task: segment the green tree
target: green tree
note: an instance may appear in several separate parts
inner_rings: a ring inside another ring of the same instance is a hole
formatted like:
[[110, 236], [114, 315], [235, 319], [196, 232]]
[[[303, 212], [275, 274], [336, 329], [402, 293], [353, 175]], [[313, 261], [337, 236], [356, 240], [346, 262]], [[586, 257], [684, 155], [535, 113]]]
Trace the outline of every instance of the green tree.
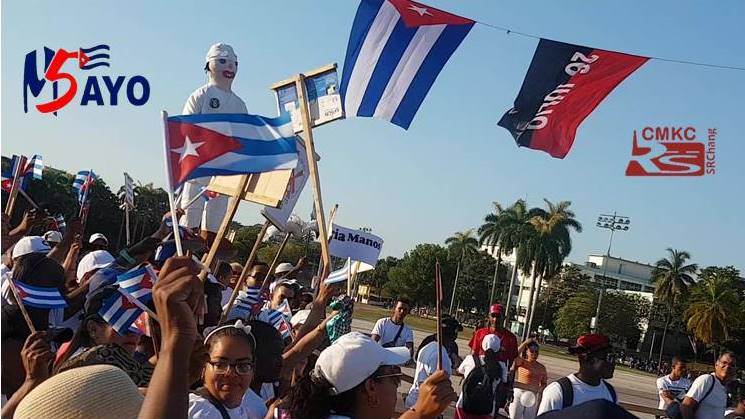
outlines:
[[[484, 223], [478, 228], [479, 240], [479, 245], [486, 245], [490, 247], [492, 253], [497, 249], [497, 262], [495, 266], [491, 288], [489, 295], [489, 305], [493, 304], [495, 290], [499, 273], [499, 268], [501, 263], [504, 245], [506, 238], [502, 225], [504, 210], [498, 202], [494, 202], [494, 212], [486, 215], [484, 219]], [[501, 238], [505, 236], [504, 240]]]
[[575, 214], [569, 208], [572, 202], [564, 201], [555, 204], [544, 198], [547, 209], [535, 208], [530, 210], [532, 216], [528, 222], [534, 227], [532, 231], [528, 229], [528, 233], [520, 245], [518, 254], [522, 253], [521, 268], [527, 274], [532, 268], [532, 280], [528, 302], [527, 323], [523, 335], [527, 337], [532, 329], [535, 309], [535, 299], [540, 292], [542, 278], [550, 277], [558, 272], [564, 260], [571, 251], [571, 230], [582, 232], [582, 226], [575, 218]]
[[505, 318], [505, 322], [508, 322], [511, 317], [509, 312], [511, 305], [512, 290], [519, 268], [525, 265], [524, 259], [526, 255], [522, 254], [519, 250], [520, 245], [530, 234], [534, 227], [528, 222], [532, 216], [527, 206], [526, 200], [519, 199], [500, 214], [500, 227], [501, 231], [500, 238], [501, 249], [505, 255], [509, 255], [517, 249], [516, 256], [516, 262], [510, 277], [506, 301], [507, 312]]
[[656, 283], [655, 296], [659, 301], [665, 305], [667, 310], [665, 324], [660, 349], [658, 365], [661, 361], [668, 328], [673, 315], [676, 304], [680, 303], [686, 296], [688, 291], [688, 287], [694, 283], [694, 276], [698, 268], [697, 264], [686, 264], [690, 258], [690, 254], [686, 251], [681, 251], [668, 248], [667, 251], [670, 257], [660, 259], [656, 262], [655, 267], [652, 272], [652, 281]]
[[686, 325], [688, 330], [700, 341], [708, 345], [712, 345], [718, 348], [725, 341], [730, 339], [732, 330], [736, 328], [741, 319], [738, 318], [741, 302], [735, 282], [740, 274], [734, 267], [725, 268], [709, 267], [701, 271], [700, 280], [690, 288], [689, 305], [685, 312]]
[[563, 265], [559, 273], [551, 277], [547, 278], [545, 290], [538, 298], [536, 308], [536, 315], [541, 315], [541, 325], [551, 333], [556, 338], [558, 338], [555, 322], [555, 316], [568, 300], [579, 292], [590, 290], [594, 287], [589, 276], [583, 273], [580, 268], [575, 265]]
[[435, 299], [435, 286], [434, 277], [436, 260], [440, 260], [443, 289], [447, 289], [450, 284], [448, 280], [455, 270], [448, 258], [448, 249], [436, 244], [419, 244], [413, 249], [407, 252], [389, 272], [388, 276], [389, 280], [384, 284], [384, 290], [391, 295], [401, 295], [410, 297], [413, 302], [431, 304]]
[[569, 298], [561, 307], [556, 315], [554, 323], [556, 336], [570, 338], [574, 338], [589, 331], [590, 327], [588, 320], [594, 313], [594, 303], [596, 300], [596, 294], [591, 290], [584, 290]]
[[471, 229], [461, 232], [457, 232], [452, 236], [446, 239], [445, 243], [448, 247], [449, 256], [457, 257], [457, 265], [455, 277], [451, 299], [448, 312], [452, 315], [453, 306], [458, 282], [458, 278], [464, 258], [474, 253], [478, 250], [478, 241], [475, 236], [473, 229]]

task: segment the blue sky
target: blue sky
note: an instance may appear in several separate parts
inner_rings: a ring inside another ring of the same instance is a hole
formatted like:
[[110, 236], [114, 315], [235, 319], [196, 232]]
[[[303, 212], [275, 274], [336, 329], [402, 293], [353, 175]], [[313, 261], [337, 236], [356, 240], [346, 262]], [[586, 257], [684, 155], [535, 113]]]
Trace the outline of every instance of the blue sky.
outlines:
[[[745, 143], [742, 128], [745, 71], [720, 70], [652, 60], [627, 79], [580, 126], [573, 149], [565, 160], [552, 159], [546, 153], [517, 148], [508, 132], [495, 123], [512, 106], [538, 41], [476, 25], [441, 73], [408, 131], [376, 119], [349, 119], [319, 128], [315, 132], [325, 207], [339, 203], [338, 223], [351, 227], [368, 226], [385, 239], [383, 254], [399, 256], [419, 242], [441, 242], [455, 231], [478, 226], [494, 200], [506, 205], [524, 197], [532, 205], [541, 205], [544, 197], [554, 201], [569, 200], [585, 230], [575, 236], [571, 261], [583, 262], [588, 254], [606, 251], [609, 233], [594, 226], [597, 214], [617, 211], [632, 218], [631, 231], [616, 235], [612, 254], [652, 264], [670, 247], [688, 250], [699, 265], [733, 265], [745, 270], [744, 220]], [[254, 114], [277, 114], [269, 84], [334, 61], [342, 64], [357, 1], [336, 1], [172, 2], [116, 2], [68, 1], [2, 2], [2, 154], [42, 154], [47, 164], [71, 172], [91, 167], [115, 189], [120, 186], [124, 169], [141, 182], [164, 185], [160, 109], [177, 114], [190, 93], [206, 81], [202, 68], [206, 51], [213, 42], [232, 43], [241, 62], [234, 88]], [[518, 2], [431, 0], [431, 5], [484, 22], [571, 43], [638, 54], [745, 67], [745, 3], [738, 0], [711, 2], [654, 1], [603, 2], [565, 1]], [[111, 68], [89, 74], [144, 75], [151, 84], [151, 100], [144, 106], [69, 106], [57, 117], [22, 111], [23, 56], [46, 45], [52, 48], [85, 48], [102, 43], [111, 45]], [[717, 174], [698, 178], [627, 178], [623, 174], [630, 155], [632, 131], [647, 126], [717, 127]], [[243, 223], [259, 222], [258, 205], [245, 203], [236, 218]], [[307, 188], [295, 210], [306, 219], [311, 209], [311, 192]]]

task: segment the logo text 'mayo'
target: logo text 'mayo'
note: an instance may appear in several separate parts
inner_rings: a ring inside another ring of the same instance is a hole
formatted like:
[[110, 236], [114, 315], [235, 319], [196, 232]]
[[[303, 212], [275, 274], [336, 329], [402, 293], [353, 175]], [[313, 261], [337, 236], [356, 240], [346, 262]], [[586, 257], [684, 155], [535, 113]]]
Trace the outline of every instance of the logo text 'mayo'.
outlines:
[[[36, 49], [26, 54], [24, 65], [24, 85], [23, 92], [24, 112], [28, 113], [28, 92], [34, 97], [40, 97], [48, 81], [51, 86], [51, 101], [34, 105], [40, 113], [54, 113], [71, 103], [77, 95], [79, 86], [78, 80], [71, 72], [74, 67], [67, 62], [77, 63], [78, 70], [89, 71], [99, 67], [110, 67], [110, 49], [108, 45], [101, 44], [90, 48], [81, 48], [69, 51], [61, 48], [55, 51], [47, 47], [43, 48], [44, 61], [43, 76], [39, 77], [37, 54]], [[150, 94], [149, 82], [144, 76], [138, 75], [127, 77], [123, 75], [114, 76], [108, 75], [90, 75], [85, 79], [80, 97], [80, 106], [87, 106], [92, 103], [98, 106], [117, 106], [125, 98], [132, 106], [141, 106], [148, 102]]]

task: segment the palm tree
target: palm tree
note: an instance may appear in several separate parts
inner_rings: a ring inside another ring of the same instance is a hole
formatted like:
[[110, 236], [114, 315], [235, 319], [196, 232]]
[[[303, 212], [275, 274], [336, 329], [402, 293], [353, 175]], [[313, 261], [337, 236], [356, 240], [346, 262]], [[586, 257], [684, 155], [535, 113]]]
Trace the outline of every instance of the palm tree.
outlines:
[[498, 202], [493, 203], [495, 209], [493, 213], [486, 215], [484, 219], [484, 223], [478, 228], [479, 240], [479, 245], [485, 244], [491, 248], [491, 254], [497, 248], [497, 262], [495, 267], [489, 301], [489, 306], [493, 305], [494, 294], [498, 275], [498, 271], [501, 263], [503, 244], [501, 239], [503, 234], [502, 223], [502, 218], [504, 210]]
[[475, 253], [478, 249], [478, 240], [475, 238], [473, 228], [462, 232], [457, 232], [452, 236], [445, 240], [445, 244], [448, 245], [449, 251], [452, 255], [459, 255], [455, 279], [449, 309], [449, 314], [452, 314], [452, 312], [457, 285], [461, 264], [465, 256]]
[[522, 266], [524, 273], [532, 268], [532, 281], [528, 303], [528, 309], [526, 327], [524, 331], [524, 337], [528, 336], [532, 327], [535, 307], [540, 291], [542, 279], [555, 275], [559, 270], [564, 260], [571, 253], [571, 230], [582, 232], [582, 226], [575, 218], [575, 214], [569, 208], [571, 201], [561, 201], [555, 204], [548, 200], [544, 199], [547, 206], [546, 210], [536, 208], [529, 210], [532, 215], [529, 221], [533, 228], [520, 248], [520, 253], [523, 253]]
[[686, 264], [687, 260], [690, 259], [690, 254], [686, 251], [680, 251], [676, 249], [668, 248], [669, 258], [663, 258], [657, 261], [652, 272], [652, 282], [656, 283], [655, 296], [660, 302], [666, 305], [668, 309], [660, 349], [658, 361], [658, 365], [660, 365], [666, 337], [666, 333], [676, 304], [682, 301], [688, 291], [688, 287], [695, 282], [693, 275], [699, 270], [697, 264]]
[[688, 330], [692, 332], [697, 339], [708, 345], [721, 341], [729, 339], [729, 331], [736, 319], [739, 301], [738, 295], [735, 284], [729, 279], [714, 276], [700, 282], [692, 287], [689, 299], [690, 303], [685, 312]]
[[[509, 256], [515, 249], [519, 249], [520, 242], [524, 241], [532, 227], [528, 221], [532, 216], [529, 211], [525, 200], [519, 199], [509, 207], [502, 212], [500, 216], [500, 251]], [[505, 328], [510, 318], [509, 312], [511, 307], [512, 290], [517, 276], [518, 270], [521, 265], [521, 255], [519, 250], [516, 255], [516, 262], [513, 267], [507, 294], [505, 318]], [[519, 307], [522, 291], [522, 283], [518, 297], [518, 307]]]

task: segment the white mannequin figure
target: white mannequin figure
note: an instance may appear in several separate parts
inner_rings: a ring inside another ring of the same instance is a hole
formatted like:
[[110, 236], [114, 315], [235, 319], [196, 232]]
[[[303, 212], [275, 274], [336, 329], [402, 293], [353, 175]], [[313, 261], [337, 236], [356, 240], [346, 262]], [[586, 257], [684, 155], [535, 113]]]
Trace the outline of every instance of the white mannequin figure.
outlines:
[[[198, 114], [223, 113], [248, 113], [244, 101], [234, 93], [231, 89], [238, 67], [237, 57], [230, 45], [219, 43], [211, 46], [206, 57], [206, 64], [204, 69], [208, 76], [208, 83], [194, 91], [187, 100], [182, 111], [183, 115]], [[227, 210], [228, 197], [220, 195], [206, 202], [202, 199], [197, 199], [190, 207], [185, 209], [185, 214], [180, 220], [180, 225], [193, 229], [201, 226], [201, 236], [211, 242], [215, 235]], [[194, 179], [185, 183], [180, 205], [187, 203], [209, 183], [210, 177]]]

